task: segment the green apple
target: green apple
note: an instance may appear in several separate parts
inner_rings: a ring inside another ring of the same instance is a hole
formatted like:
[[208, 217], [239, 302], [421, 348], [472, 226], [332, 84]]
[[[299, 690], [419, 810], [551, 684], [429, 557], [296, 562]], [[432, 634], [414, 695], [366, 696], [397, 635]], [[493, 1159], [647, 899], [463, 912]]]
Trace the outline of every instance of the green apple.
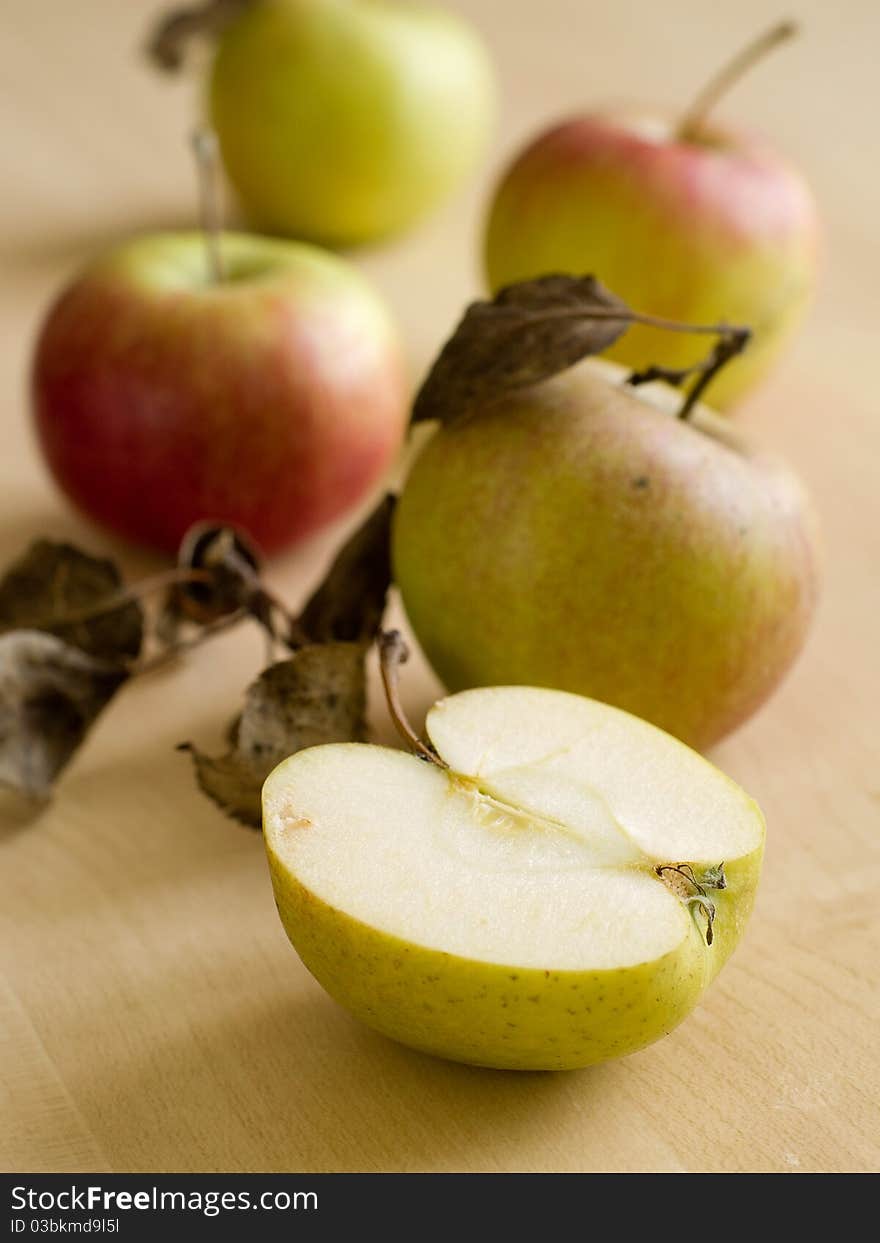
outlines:
[[641, 716], [700, 749], [734, 729], [764, 701], [790, 666], [804, 641], [817, 597], [817, 535], [812, 510], [803, 488], [788, 467], [748, 447], [723, 419], [698, 406], [689, 422], [674, 417], [681, 399], [664, 386], [626, 387], [622, 368], [591, 360], [541, 385], [507, 395], [434, 434], [417, 457], [398, 505], [393, 536], [394, 571], [411, 624], [433, 667], [449, 689], [512, 684], [547, 686], [593, 696]]
[[435, 765], [397, 750], [355, 743], [320, 746], [300, 752], [277, 767], [263, 786], [264, 832], [277, 910], [303, 963], [334, 998], [370, 1026], [416, 1049], [472, 1064], [529, 1070], [575, 1068], [630, 1053], [668, 1033], [692, 1010], [739, 940], [753, 903], [762, 857], [765, 829], [760, 811], [742, 790], [700, 756], [658, 729], [612, 707], [561, 692], [522, 687], [471, 690], [440, 701], [428, 713], [427, 730], [439, 759]]
[[[764, 375], [803, 316], [815, 282], [818, 230], [815, 204], [804, 178], [759, 137], [706, 119], [709, 101], [680, 122], [667, 115], [632, 109], [604, 109], [568, 118], [539, 133], [513, 160], [496, 189], [489, 212], [485, 242], [486, 265], [491, 289], [548, 272], [595, 273], [630, 305], [657, 316], [694, 323], [733, 322], [753, 328], [750, 350], [738, 366], [725, 371], [713, 386], [713, 402], [723, 409], [753, 387]], [[611, 349], [608, 356], [634, 368], [661, 360], [672, 368], [696, 363], [702, 347], [694, 337], [681, 336], [672, 341], [656, 329], [637, 326]], [[770, 31], [730, 67], [738, 71], [792, 30], [787, 24]], [[711, 98], [729, 81], [729, 71]]]
[[407, 229], [429, 211], [470, 170], [485, 147], [491, 125], [494, 97], [492, 72], [483, 45], [467, 23], [441, 8], [410, 0], [257, 0], [236, 17], [221, 36], [210, 80], [210, 109], [227, 171], [249, 217], [263, 230], [342, 245], [368, 242]]
[[396, 331], [382, 302], [359, 272], [340, 258], [307, 245], [227, 232], [215, 240], [225, 273], [222, 280], [211, 277], [205, 238], [194, 233], [147, 235], [132, 239], [99, 257], [60, 294], [42, 325], [33, 366], [34, 412], [40, 443], [56, 481], [79, 508], [124, 537], [171, 552], [194, 521], [211, 520], [245, 529], [266, 553], [301, 540], [363, 499], [379, 481], [398, 453], [407, 420], [407, 388]]

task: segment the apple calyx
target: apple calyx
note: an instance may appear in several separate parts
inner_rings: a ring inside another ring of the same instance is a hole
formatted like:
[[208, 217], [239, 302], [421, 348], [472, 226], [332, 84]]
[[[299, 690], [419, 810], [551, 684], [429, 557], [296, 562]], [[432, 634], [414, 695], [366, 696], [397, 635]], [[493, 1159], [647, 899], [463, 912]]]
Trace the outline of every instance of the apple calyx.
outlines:
[[233, 18], [252, 4], [254, 0], [203, 0], [203, 2], [174, 8], [160, 17], [146, 43], [146, 54], [156, 68], [164, 72], [172, 74], [179, 72], [186, 62], [191, 45], [202, 39], [216, 40]]
[[702, 911], [706, 919], [705, 939], [707, 946], [711, 946], [714, 938], [714, 923], [717, 913], [715, 904], [708, 896], [707, 890], [724, 890], [727, 886], [723, 863], [706, 868], [698, 877], [689, 863], [656, 865], [654, 869], [656, 874], [686, 906]]
[[396, 729], [402, 738], [418, 757], [442, 769], [449, 768], [432, 746], [420, 738], [410, 723], [403, 708], [399, 693], [399, 672], [401, 667], [409, 658], [409, 648], [400, 632], [396, 630], [378, 632], [377, 639], [381, 677], [389, 712]]
[[462, 421], [513, 391], [533, 386], [612, 346], [634, 323], [670, 331], [719, 337], [705, 359], [684, 370], [652, 366], [632, 374], [628, 382], [635, 385], [659, 378], [679, 388], [693, 378], [678, 415], [685, 420], [720, 369], [747, 347], [752, 331], [743, 325], [683, 323], [632, 310], [593, 275], [550, 274], [504, 286], [492, 299], [472, 302], [450, 338], [444, 344], [416, 396], [412, 416], [413, 422], [435, 420], [447, 424]]
[[225, 278], [226, 273], [221, 247], [222, 223], [220, 201], [219, 146], [216, 133], [206, 125], [193, 130], [191, 143], [196, 162], [198, 183], [200, 227], [205, 241], [209, 283], [221, 283]]
[[793, 20], [785, 20], [776, 24], [751, 41], [729, 61], [722, 68], [702, 89], [681, 120], [675, 134], [677, 141], [685, 143], [700, 143], [704, 137], [704, 130], [706, 118], [721, 96], [770, 51], [798, 34], [798, 25]]

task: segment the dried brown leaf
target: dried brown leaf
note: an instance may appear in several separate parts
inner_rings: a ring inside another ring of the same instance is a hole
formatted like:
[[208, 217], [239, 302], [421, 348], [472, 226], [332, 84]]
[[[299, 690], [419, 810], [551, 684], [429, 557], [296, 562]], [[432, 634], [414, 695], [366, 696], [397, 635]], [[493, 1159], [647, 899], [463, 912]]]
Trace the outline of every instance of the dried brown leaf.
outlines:
[[180, 546], [178, 565], [182, 572], [193, 571], [205, 575], [204, 581], [174, 583], [168, 592], [161, 608], [156, 628], [157, 637], [166, 645], [173, 646], [179, 642], [181, 633], [187, 626], [206, 627], [243, 609], [265, 625], [271, 620], [271, 609], [260, 582], [260, 561], [255, 549], [243, 534], [227, 526], [210, 523], [198, 523], [187, 532]]
[[391, 579], [390, 532], [395, 498], [388, 494], [340, 550], [321, 584], [305, 605], [294, 628], [292, 640], [319, 643], [338, 641], [368, 643], [373, 639], [381, 623]]
[[230, 750], [218, 757], [210, 757], [188, 742], [181, 746], [193, 754], [197, 779], [201, 789], [231, 817], [258, 829], [261, 823], [261, 789], [266, 777], [280, 761], [304, 748], [325, 743], [362, 740], [366, 734], [366, 711], [365, 646], [357, 643], [326, 643], [304, 646], [289, 659], [268, 667], [248, 689], [243, 710], [228, 732]]
[[123, 586], [121, 575], [112, 560], [93, 557], [68, 543], [39, 539], [10, 567], [0, 582], [0, 634], [21, 629], [44, 631], [97, 658], [111, 661], [135, 658], [140, 652], [144, 626], [143, 612], [136, 600], [127, 600], [106, 611], [89, 614], [119, 594]]
[[634, 318], [626, 304], [602, 286], [595, 277], [553, 274], [503, 287], [493, 300], [472, 302], [451, 338], [446, 342], [415, 399], [413, 421], [436, 420], [447, 423], [467, 416], [478, 407], [517, 389], [543, 381], [588, 356], [602, 352], [624, 333]]
[[0, 783], [35, 801], [48, 798], [53, 782], [80, 745], [94, 720], [128, 676], [126, 670], [95, 658], [51, 634], [33, 630], [18, 630], [0, 636]]

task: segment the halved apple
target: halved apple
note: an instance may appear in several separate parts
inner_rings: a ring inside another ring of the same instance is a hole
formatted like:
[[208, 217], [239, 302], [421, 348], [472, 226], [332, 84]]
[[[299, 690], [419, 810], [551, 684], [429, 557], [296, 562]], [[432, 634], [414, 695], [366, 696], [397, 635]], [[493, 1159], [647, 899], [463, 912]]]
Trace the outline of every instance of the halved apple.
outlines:
[[737, 943], [753, 903], [763, 853], [764, 823], [759, 808], [739, 787], [687, 746], [636, 717], [595, 701], [555, 690], [512, 687], [469, 690], [444, 699], [430, 710], [426, 725], [438, 762], [379, 746], [341, 743], [302, 750], [275, 769], [264, 786], [264, 831], [277, 906], [286, 931], [306, 966], [332, 996], [367, 1024], [407, 1045], [455, 1060], [494, 1067], [547, 1070], [578, 1067], [633, 1052], [669, 1032], [688, 1014]]

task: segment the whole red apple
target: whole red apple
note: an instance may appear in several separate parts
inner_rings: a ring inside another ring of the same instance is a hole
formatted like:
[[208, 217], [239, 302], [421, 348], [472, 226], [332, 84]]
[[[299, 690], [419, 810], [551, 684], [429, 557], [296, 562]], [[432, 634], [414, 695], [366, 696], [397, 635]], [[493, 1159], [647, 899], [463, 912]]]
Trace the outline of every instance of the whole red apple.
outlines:
[[[487, 272], [491, 289], [550, 272], [595, 273], [629, 304], [656, 316], [695, 323], [726, 322], [748, 324], [754, 332], [747, 355], [713, 384], [712, 404], [722, 409], [738, 399], [762, 377], [805, 312], [814, 285], [818, 231], [817, 212], [805, 180], [760, 138], [716, 123], [704, 115], [718, 91], [759, 54], [792, 32], [783, 24], [751, 46], [720, 77], [697, 108], [680, 120], [656, 113], [620, 110], [597, 111], [564, 120], [541, 133], [515, 158], [499, 184], [490, 209], [486, 239]], [[695, 364], [704, 348], [694, 336], [670, 337], [654, 328], [636, 327], [608, 351], [608, 356], [636, 369], [658, 361], [673, 369]]]
[[308, 245], [232, 233], [219, 236], [224, 278], [213, 279], [201, 234], [144, 235], [100, 257], [63, 292], [48, 314], [37, 343], [33, 367], [34, 414], [40, 443], [54, 477], [74, 503], [112, 530], [139, 543], [173, 552], [190, 524], [202, 519], [231, 523], [247, 531], [266, 553], [294, 543], [352, 507], [376, 484], [397, 453], [407, 421], [407, 392], [395, 331], [380, 300], [357, 271], [343, 260]]

